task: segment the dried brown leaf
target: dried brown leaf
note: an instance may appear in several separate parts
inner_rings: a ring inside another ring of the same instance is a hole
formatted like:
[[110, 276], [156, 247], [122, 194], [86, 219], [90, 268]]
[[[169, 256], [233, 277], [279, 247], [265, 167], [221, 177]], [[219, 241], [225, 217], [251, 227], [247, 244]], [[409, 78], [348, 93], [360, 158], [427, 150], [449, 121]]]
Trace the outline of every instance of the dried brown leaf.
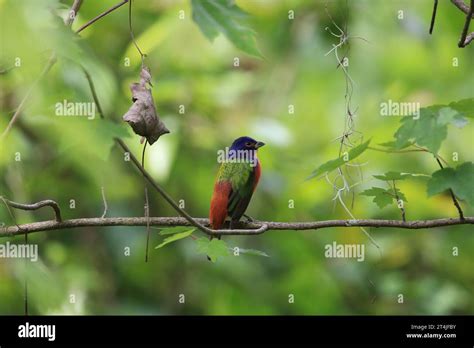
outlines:
[[156, 110], [151, 91], [151, 89], [147, 88], [147, 84], [151, 85], [151, 75], [149, 70], [147, 67], [143, 67], [140, 74], [140, 83], [132, 83], [130, 87], [132, 94], [132, 98], [133, 104], [123, 117], [123, 120], [129, 123], [135, 133], [144, 137], [145, 137], [150, 145], [157, 141], [161, 135], [169, 133], [169, 131], [160, 119]]

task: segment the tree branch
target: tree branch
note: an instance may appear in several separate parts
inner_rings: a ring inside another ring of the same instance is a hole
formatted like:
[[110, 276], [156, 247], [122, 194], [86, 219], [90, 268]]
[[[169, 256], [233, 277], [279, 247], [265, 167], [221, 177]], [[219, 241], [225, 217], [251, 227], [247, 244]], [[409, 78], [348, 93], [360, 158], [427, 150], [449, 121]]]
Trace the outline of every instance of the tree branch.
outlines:
[[[463, 0], [451, 0], [451, 1], [456, 7], [467, 15], [470, 11], [470, 7], [465, 4]], [[474, 14], [471, 14], [471, 17], [474, 18]]]
[[46, 206], [49, 206], [54, 210], [56, 222], [60, 223], [61, 222], [62, 222], [61, 214], [59, 206], [55, 201], [51, 200], [44, 200], [36, 203], [30, 204], [23, 204], [11, 201], [5, 198], [0, 196], [0, 199], [4, 201], [9, 206], [16, 209], [25, 210], [27, 211], [36, 210]]
[[462, 33], [460, 39], [458, 43], [458, 47], [462, 48], [466, 46], [472, 39], [472, 37], [469, 41], [465, 39], [467, 37], [470, 24], [472, 17], [474, 13], [474, 0], [470, 0], [470, 8], [467, 14], [466, 13], [466, 18]]
[[[391, 220], [364, 219], [354, 220], [334, 220], [303, 222], [287, 222], [265, 221], [239, 222], [238, 227], [244, 229], [233, 230], [229, 229], [223, 230], [215, 230], [221, 235], [256, 235], [261, 234], [268, 230], [315, 230], [324, 228], [339, 227], [362, 227], [416, 229], [433, 228], [447, 226], [470, 224], [474, 224], [474, 217], [466, 217], [462, 220], [458, 218], [447, 218], [428, 220], [415, 220], [411, 221]], [[29, 233], [84, 227], [127, 226], [147, 226], [147, 217], [115, 217], [113, 218], [83, 218], [67, 220], [59, 222], [53, 220], [29, 223], [15, 226], [7, 226], [0, 229], [0, 237], [5, 237]], [[170, 227], [181, 226], [192, 226], [193, 224], [185, 218], [179, 217], [149, 217], [150, 226]], [[206, 218], [193, 218], [193, 220], [204, 226], [208, 226], [210, 221]]]
[[79, 33], [86, 28], [94, 23], [100, 19], [123, 5], [129, 1], [127, 0], [123, 0], [123, 1], [105, 11], [86, 23], [77, 30], [76, 33]]
[[65, 23], [67, 26], [71, 26], [75, 19], [77, 14], [80, 9], [81, 5], [82, 7], [83, 0], [74, 0], [74, 2], [72, 6], [70, 12], [69, 10], [69, 15], [65, 21]]
[[474, 32], [471, 32], [471, 33], [467, 35], [464, 42], [464, 46], [463, 47], [467, 46], [470, 43], [474, 40]]
[[[474, 40], [474, 32], [468, 34], [469, 26], [471, 21], [474, 17], [474, 0], [470, 0], [470, 6], [466, 5], [466, 3], [462, 0], [451, 0], [452, 4], [453, 4], [466, 15], [466, 17], [464, 25], [459, 42], [458, 43], [458, 47], [463, 48], [467, 46], [470, 42]], [[434, 0], [434, 4], [433, 9], [430, 26], [429, 33], [432, 34], [434, 26], [436, 15], [437, 10], [438, 0]]]

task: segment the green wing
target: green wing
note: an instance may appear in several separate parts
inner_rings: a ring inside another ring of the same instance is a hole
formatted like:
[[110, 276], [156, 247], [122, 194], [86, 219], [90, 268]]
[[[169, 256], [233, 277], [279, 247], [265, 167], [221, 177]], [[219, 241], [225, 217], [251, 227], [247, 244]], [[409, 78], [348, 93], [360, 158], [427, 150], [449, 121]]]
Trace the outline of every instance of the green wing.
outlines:
[[247, 163], [223, 163], [220, 168], [218, 174], [217, 181], [226, 182], [230, 182], [232, 189], [230, 193], [227, 208], [228, 215], [234, 220], [240, 219], [248, 205], [253, 193], [254, 181], [254, 168]]

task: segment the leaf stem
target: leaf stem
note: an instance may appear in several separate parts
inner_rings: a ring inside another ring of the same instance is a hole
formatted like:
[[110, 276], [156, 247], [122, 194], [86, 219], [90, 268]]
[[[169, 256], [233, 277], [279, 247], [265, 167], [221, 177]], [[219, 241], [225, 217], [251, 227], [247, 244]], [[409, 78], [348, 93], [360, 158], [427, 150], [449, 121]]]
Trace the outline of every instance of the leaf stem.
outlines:
[[434, 0], [434, 4], [433, 9], [431, 21], [430, 25], [429, 34], [432, 34], [434, 27], [436, 15], [437, 12], [438, 0]]
[[141, 57], [142, 65], [142, 67], [144, 63], [144, 59], [146, 56], [141, 50], [138, 45], [135, 39], [134, 34], [132, 27], [132, 0], [129, 0], [129, 12], [128, 16], [129, 22], [129, 29], [131, 38], [134, 45], [138, 51]]
[[[147, 232], [146, 243], [145, 258], [145, 262], [148, 262], [149, 238], [150, 240], [150, 230], [149, 209], [149, 201], [148, 194], [146, 177], [144, 175], [145, 195], [145, 216], [147, 220], [146, 230]], [[145, 165], [145, 152], [147, 145], [148, 141], [146, 139], [143, 148], [141, 162], [142, 167], [145, 168], [144, 163]]]
[[401, 153], [420, 152], [430, 152], [427, 150], [422, 148], [418, 149], [399, 150], [385, 149], [376, 148], [371, 146], [368, 146], [368, 149], [381, 152], [392, 153]]
[[[454, 204], [458, 211], [460, 219], [463, 220], [464, 220], [464, 216], [463, 211], [452, 189], [450, 187], [449, 191]], [[444, 168], [441, 162], [438, 157], [435, 157], [437, 162], [442, 170]]]
[[393, 188], [395, 196], [397, 203], [397, 205], [400, 205], [400, 201], [402, 202], [401, 204], [400, 211], [401, 209], [402, 219], [405, 223], [406, 221], [406, 213], [404, 208], [404, 204], [403, 201], [401, 201], [397, 192], [396, 183], [395, 185], [395, 180], [392, 180], [393, 184]]

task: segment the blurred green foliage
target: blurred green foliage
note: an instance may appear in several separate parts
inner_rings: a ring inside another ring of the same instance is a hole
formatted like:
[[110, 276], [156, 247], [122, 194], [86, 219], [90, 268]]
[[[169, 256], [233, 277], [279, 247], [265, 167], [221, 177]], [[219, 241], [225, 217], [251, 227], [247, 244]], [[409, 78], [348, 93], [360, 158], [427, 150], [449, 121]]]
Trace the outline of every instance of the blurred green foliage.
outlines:
[[[470, 225], [423, 230], [376, 229], [369, 231], [381, 247], [381, 254], [358, 228], [337, 228], [314, 231], [271, 231], [257, 237], [226, 237], [227, 245], [264, 251], [269, 257], [247, 255], [220, 257], [215, 264], [207, 261], [205, 256], [196, 252], [196, 242], [188, 238], [155, 250], [164, 238], [153, 228], [149, 263], [144, 263], [146, 232], [142, 227], [85, 228], [33, 234], [28, 241], [39, 244], [40, 260], [27, 266], [31, 314], [474, 314], [473, 234]], [[268, 143], [259, 153], [264, 175], [247, 212], [257, 220], [302, 221], [350, 218], [333, 199], [332, 187], [323, 180], [304, 181], [317, 166], [339, 156], [338, 138], [344, 129], [345, 89], [344, 74], [328, 51], [339, 41], [324, 28], [333, 25], [326, 12], [326, 1], [294, 0], [261, 1], [241, 0], [236, 3], [249, 14], [249, 25], [256, 31], [256, 44], [264, 59], [253, 58], [238, 49], [222, 34], [210, 42], [193, 20], [190, 1], [137, 0], [133, 1], [133, 24], [136, 40], [144, 52], [153, 77], [153, 94], [159, 113], [171, 131], [146, 151], [147, 168], [177, 201], [183, 200], [186, 210], [195, 217], [207, 216], [217, 166], [215, 153], [243, 134]], [[60, 203], [64, 219], [102, 216], [101, 186], [106, 192], [109, 216], [143, 216], [144, 180], [110, 138], [120, 133], [138, 157], [141, 150], [139, 141], [120, 120], [130, 105], [129, 83], [137, 80], [141, 59], [130, 39], [127, 7], [119, 8], [76, 36], [57, 17], [66, 16], [72, 1], [0, 0], [0, 69], [14, 68], [0, 76], [0, 131], [4, 130], [18, 104], [44, 67], [54, 49], [59, 60], [38, 85], [0, 151], [0, 194], [20, 203], [50, 198]], [[328, 11], [339, 25], [347, 24], [349, 34], [366, 39], [349, 39], [349, 71], [355, 83], [353, 104], [357, 106], [356, 127], [372, 145], [392, 141], [401, 117], [380, 117], [380, 103], [390, 100], [420, 102], [424, 107], [473, 97], [473, 45], [460, 49], [456, 46], [466, 16], [448, 2], [440, 2], [434, 34], [427, 35], [433, 1], [359, 1], [328, 1]], [[432, 175], [440, 167], [429, 153], [392, 154], [367, 150], [358, 158], [364, 178], [353, 190], [359, 192], [381, 183], [371, 176], [392, 171]], [[448, 193], [427, 198], [425, 179], [416, 177], [396, 183], [407, 199], [405, 206], [408, 220], [456, 216], [457, 212]], [[25, 271], [24, 260], [0, 259], [0, 314], [22, 314]], [[93, 100], [81, 66], [90, 72], [106, 117], [120, 125], [93, 119], [54, 116], [55, 104], [67, 101], [89, 102]], [[453, 166], [473, 159], [474, 142], [472, 121], [463, 128], [450, 127], [439, 153]], [[350, 194], [345, 200], [356, 218], [400, 218], [400, 212], [393, 203], [380, 210], [368, 197], [357, 195], [352, 206]], [[366, 243], [366, 260], [324, 258], [324, 245], [333, 243]], [[74, 24], [75, 30], [117, 1], [85, 1]], [[154, 191], [150, 191], [150, 214], [156, 217], [177, 215]], [[31, 212], [14, 212], [17, 224], [52, 218], [48, 209]], [[14, 224], [6, 209], [0, 208], [0, 222]], [[473, 209], [463, 204], [466, 216], [473, 216]], [[24, 237], [1, 239], [21, 243]], [[404, 304], [397, 303], [398, 294], [404, 294]], [[179, 294], [185, 294], [185, 304], [179, 303]], [[295, 114], [288, 113], [288, 105], [294, 105]], [[240, 67], [234, 67], [234, 58], [239, 57]], [[295, 19], [288, 19], [289, 11], [294, 11]], [[453, 247], [459, 248], [459, 255], [453, 256]], [[452, 161], [455, 151], [460, 162]]]

